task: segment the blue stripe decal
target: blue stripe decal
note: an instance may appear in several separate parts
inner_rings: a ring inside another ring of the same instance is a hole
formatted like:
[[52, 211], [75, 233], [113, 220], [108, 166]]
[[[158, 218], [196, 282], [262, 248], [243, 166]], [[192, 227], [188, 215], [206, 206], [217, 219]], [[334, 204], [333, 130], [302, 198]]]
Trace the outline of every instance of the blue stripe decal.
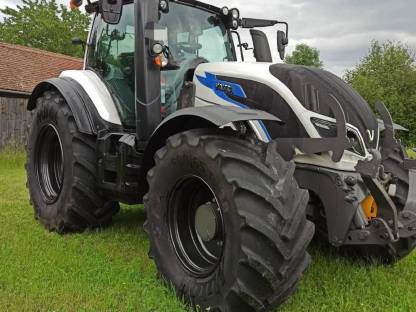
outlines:
[[[215, 94], [222, 99], [228, 102], [241, 108], [248, 109], [249, 107], [230, 98], [226, 92], [218, 87], [219, 85], [226, 86], [230, 90], [232, 94], [238, 97], [246, 99], [247, 97], [241, 85], [234, 83], [217, 79], [216, 75], [206, 72], [206, 77], [196, 76], [200, 83], [205, 86], [214, 91]], [[268, 140], [272, 140], [263, 121], [259, 120], [258, 122], [260, 126], [266, 135]]]

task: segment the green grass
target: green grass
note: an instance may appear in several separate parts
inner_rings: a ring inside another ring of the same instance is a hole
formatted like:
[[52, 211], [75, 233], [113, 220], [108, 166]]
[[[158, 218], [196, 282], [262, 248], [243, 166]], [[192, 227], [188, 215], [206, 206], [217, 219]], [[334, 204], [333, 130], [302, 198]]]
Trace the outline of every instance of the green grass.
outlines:
[[409, 157], [414, 158], [412, 159], [416, 159], [416, 152], [410, 149], [408, 151]]
[[[123, 207], [122, 211], [116, 218], [113, 226], [105, 230], [67, 236], [63, 237], [46, 231], [34, 221], [25, 186], [24, 157], [21, 153], [14, 154], [10, 152], [0, 155], [0, 311], [166, 311], [173, 312], [185, 311], [185, 306], [176, 299], [172, 291], [164, 287], [156, 277], [156, 269], [152, 261], [147, 258], [148, 241], [141, 227], [146, 217], [141, 207]], [[280, 310], [286, 312], [309, 311], [414, 311], [416, 304], [416, 254], [393, 266], [367, 266], [361, 263], [350, 262], [332, 251], [313, 246], [309, 248], [314, 260], [310, 269], [304, 277], [299, 290]]]

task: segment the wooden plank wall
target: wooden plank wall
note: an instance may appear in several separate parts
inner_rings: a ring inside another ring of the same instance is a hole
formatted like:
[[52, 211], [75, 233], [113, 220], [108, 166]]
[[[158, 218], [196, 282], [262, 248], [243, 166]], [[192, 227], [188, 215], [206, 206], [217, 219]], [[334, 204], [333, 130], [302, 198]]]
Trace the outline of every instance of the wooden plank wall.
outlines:
[[26, 146], [31, 120], [31, 113], [26, 110], [26, 107], [28, 99], [24, 98], [0, 97], [0, 150], [6, 147], [14, 147], [18, 148]]

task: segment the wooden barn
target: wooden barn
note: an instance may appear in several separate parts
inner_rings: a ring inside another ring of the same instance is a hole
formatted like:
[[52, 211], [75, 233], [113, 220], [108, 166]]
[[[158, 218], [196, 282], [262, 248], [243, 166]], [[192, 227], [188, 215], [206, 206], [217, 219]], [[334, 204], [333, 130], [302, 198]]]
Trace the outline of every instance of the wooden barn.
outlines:
[[26, 105], [31, 92], [38, 83], [46, 79], [59, 76], [62, 71], [73, 69], [82, 69], [82, 60], [80, 59], [58, 54], [21, 46], [8, 44], [0, 42], [0, 150], [6, 146], [20, 146], [24, 145], [27, 138], [30, 127], [31, 118], [30, 113], [26, 111]]

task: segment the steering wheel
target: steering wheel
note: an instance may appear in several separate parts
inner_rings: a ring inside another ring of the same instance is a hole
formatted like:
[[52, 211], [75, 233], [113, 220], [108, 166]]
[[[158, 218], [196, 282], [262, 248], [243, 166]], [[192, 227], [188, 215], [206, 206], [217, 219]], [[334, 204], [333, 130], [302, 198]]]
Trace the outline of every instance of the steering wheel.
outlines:
[[202, 45], [198, 43], [190, 44], [192, 43], [186, 42], [180, 42], [176, 44], [178, 48], [182, 50], [187, 53], [194, 54], [199, 50], [202, 49]]

